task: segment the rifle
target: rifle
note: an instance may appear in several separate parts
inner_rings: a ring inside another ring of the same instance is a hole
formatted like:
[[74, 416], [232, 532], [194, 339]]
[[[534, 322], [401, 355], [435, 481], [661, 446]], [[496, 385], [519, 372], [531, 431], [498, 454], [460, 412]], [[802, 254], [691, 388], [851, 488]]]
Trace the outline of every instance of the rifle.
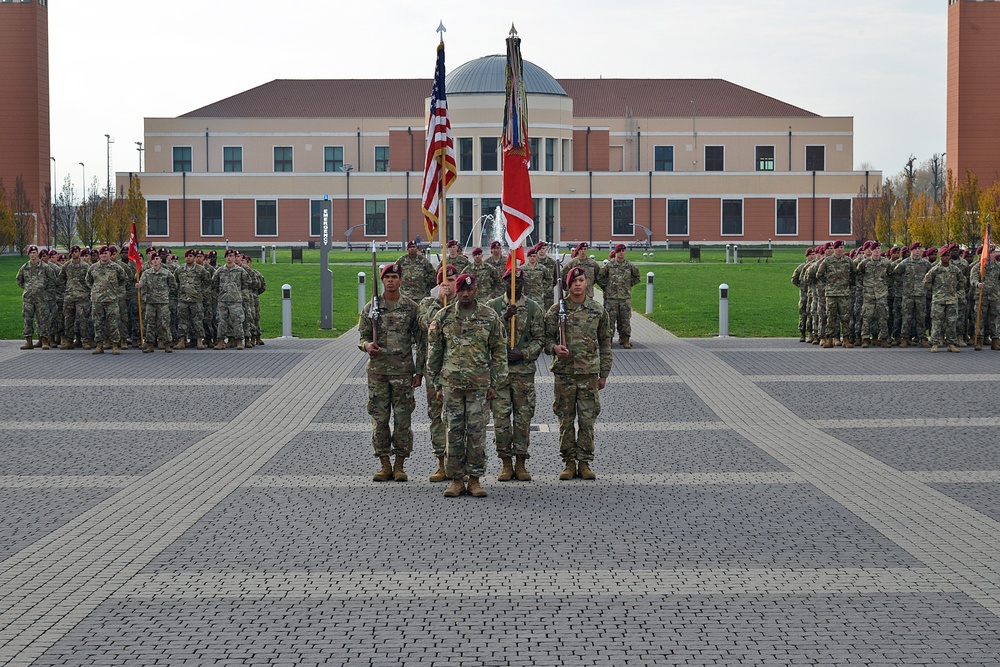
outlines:
[[567, 314], [565, 306], [562, 271], [561, 256], [557, 251], [556, 255], [557, 273], [557, 285], [558, 291], [557, 296], [559, 307], [559, 313], [558, 317], [559, 327], [559, 335], [560, 345], [566, 346], [566, 328]]
[[372, 340], [378, 345], [378, 321], [380, 318], [380, 313], [378, 301], [380, 279], [378, 275], [376, 248], [375, 241], [372, 241], [372, 265], [373, 287], [373, 295], [370, 310], [370, 319], [372, 323]]

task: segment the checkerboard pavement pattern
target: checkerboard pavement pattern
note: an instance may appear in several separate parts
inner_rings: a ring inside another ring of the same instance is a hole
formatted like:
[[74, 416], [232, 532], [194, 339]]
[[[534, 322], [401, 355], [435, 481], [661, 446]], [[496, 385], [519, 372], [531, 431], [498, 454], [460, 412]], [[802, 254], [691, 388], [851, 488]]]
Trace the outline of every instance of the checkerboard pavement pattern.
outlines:
[[[615, 368], [602, 398], [594, 482], [561, 482], [551, 374], [540, 361], [529, 483], [496, 483], [499, 461], [491, 459], [485, 499], [445, 499], [427, 476], [434, 468], [422, 389], [418, 393], [409, 483], [374, 483], [363, 364], [353, 331], [334, 341], [276, 340], [254, 350], [94, 357], [81, 351], [18, 352], [16, 342], [0, 342], [0, 603], [0, 664], [25, 665], [823, 665], [1000, 665], [1000, 449], [997, 440], [1000, 354], [931, 355], [922, 350], [818, 350], [787, 340], [679, 340], [636, 314], [631, 352], [615, 347]], [[913, 369], [889, 375], [874, 368]]]

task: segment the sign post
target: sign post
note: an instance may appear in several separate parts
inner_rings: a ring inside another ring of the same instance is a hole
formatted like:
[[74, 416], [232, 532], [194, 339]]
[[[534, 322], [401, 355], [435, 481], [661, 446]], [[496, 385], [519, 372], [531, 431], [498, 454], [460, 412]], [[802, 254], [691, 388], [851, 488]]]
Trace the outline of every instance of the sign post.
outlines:
[[320, 328], [328, 330], [333, 328], [332, 323], [332, 273], [329, 268], [329, 253], [332, 243], [332, 216], [331, 203], [328, 195], [324, 195], [322, 206], [321, 243], [320, 254], [320, 281], [321, 317]]

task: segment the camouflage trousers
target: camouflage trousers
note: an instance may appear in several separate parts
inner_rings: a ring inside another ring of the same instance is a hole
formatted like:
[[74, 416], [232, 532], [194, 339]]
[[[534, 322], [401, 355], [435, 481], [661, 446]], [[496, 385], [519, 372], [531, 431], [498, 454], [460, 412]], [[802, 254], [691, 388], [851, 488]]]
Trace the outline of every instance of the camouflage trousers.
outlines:
[[46, 317], [47, 308], [43, 300], [37, 299], [33, 299], [23, 298], [22, 305], [22, 315], [24, 322], [23, 333], [23, 337], [33, 337], [36, 323], [40, 337], [47, 335], [45, 325], [43, 325], [43, 321]]
[[203, 324], [206, 338], [213, 339], [216, 337], [217, 325], [216, 327], [217, 317], [217, 305], [215, 299], [205, 299], [203, 302]]
[[171, 345], [173, 341], [170, 320], [170, 309], [168, 303], [144, 303], [144, 343], [149, 344], [160, 342]]
[[905, 338], [916, 339], [921, 339], [924, 337], [926, 314], [925, 310], [926, 300], [923, 294], [916, 296], [905, 296], [902, 298], [901, 315], [901, 336]]
[[813, 297], [813, 309], [812, 313], [813, 319], [813, 330], [815, 334], [820, 337], [824, 336], [826, 329], [826, 301], [825, 294], [818, 290]]
[[965, 295], [965, 290], [960, 289], [959, 292], [960, 293], [957, 310], [957, 322], [956, 327], [957, 335], [970, 337], [974, 334], [967, 328], [969, 303]]
[[122, 338], [128, 338], [131, 328], [130, 316], [127, 297], [123, 297], [118, 300], [119, 310], [119, 333]]
[[978, 317], [979, 323], [978, 330], [980, 338], [989, 337], [995, 339], [1000, 335], [1000, 310], [998, 310], [998, 303], [1000, 299], [984, 292], [980, 306], [977, 292], [976, 300], [970, 309], [972, 313], [972, 322], [969, 328], [970, 336], [974, 335], [977, 316], [977, 308], [979, 311]]
[[807, 322], [809, 315], [808, 309], [809, 301], [808, 293], [804, 292], [800, 292], [798, 307], [799, 318], [798, 323], [798, 329], [801, 334], [805, 334], [808, 330], [808, 326]]
[[902, 305], [901, 298], [895, 295], [891, 295], [889, 301], [890, 334], [894, 338], [901, 338], [902, 313]]
[[244, 313], [242, 302], [225, 302], [219, 301], [216, 312], [217, 314], [217, 338], [232, 337], [244, 337], [243, 329]]
[[252, 335], [257, 336], [261, 336], [260, 319], [260, 302], [259, 295], [254, 294], [252, 299], [253, 303], [253, 324]]
[[64, 307], [64, 302], [63, 298], [59, 298], [55, 303], [54, 309], [52, 313], [52, 335], [54, 336], [54, 340], [59, 341], [64, 334], [65, 331], [64, 322], [62, 315]]
[[170, 296], [169, 301], [170, 327], [170, 333], [171, 337], [170, 340], [174, 340], [179, 337], [178, 330], [178, 302], [176, 298]]
[[[408, 374], [404, 375], [385, 375], [369, 373], [367, 411], [371, 417], [372, 441], [375, 457], [395, 455], [404, 458], [409, 457], [413, 447], [413, 433], [411, 425], [412, 413], [415, 407], [414, 393], [412, 388], [413, 376]], [[390, 415], [393, 419], [393, 428], [390, 432]]]
[[141, 337], [141, 332], [140, 328], [138, 300], [136, 295], [130, 294], [126, 300], [128, 311], [128, 315], [129, 327], [127, 331], [122, 331], [123, 335], [127, 335], [127, 337], [134, 341], [139, 341]]
[[553, 410], [559, 421], [560, 437], [560, 454], [563, 461], [593, 461], [595, 448], [594, 437], [594, 424], [601, 408], [599, 398], [598, 375], [554, 375], [554, 399]]
[[614, 299], [606, 298], [604, 301], [604, 307], [609, 316], [610, 328], [610, 335], [613, 339], [616, 328], [618, 330], [620, 341], [631, 337], [631, 326], [630, 321], [632, 309], [631, 308], [631, 299]]
[[119, 324], [120, 320], [119, 312], [119, 305], [117, 300], [112, 301], [92, 302], [92, 317], [94, 329], [94, 341], [106, 345], [115, 344], [120, 340]]
[[91, 337], [87, 323], [91, 316], [91, 302], [87, 299], [78, 299], [74, 300], [65, 300], [63, 309], [64, 331], [67, 338], [72, 338], [76, 335], [79, 335], [80, 339], [86, 341], [90, 341]]
[[178, 304], [178, 337], [186, 337], [190, 339], [199, 339], [204, 338], [203, 311], [201, 302], [188, 302], [180, 301]]
[[862, 338], [874, 338], [885, 340], [889, 339], [888, 300], [887, 296], [866, 295], [862, 306], [861, 317], [863, 322], [860, 334]]
[[851, 317], [851, 296], [826, 296], [827, 309], [826, 338], [849, 338], [852, 334], [850, 327]]
[[445, 457], [445, 471], [449, 478], [460, 479], [464, 476], [483, 477], [486, 471], [485, 439], [489, 415], [486, 403], [486, 390], [477, 390], [465, 391], [453, 389], [446, 386], [443, 390], [443, 414], [447, 430], [447, 439]]
[[957, 340], [958, 303], [948, 303], [932, 302], [931, 311], [932, 324], [931, 331], [931, 345], [950, 344], [955, 344]]
[[443, 400], [437, 397], [437, 391], [429, 382], [426, 387], [427, 409], [427, 416], [431, 419], [430, 428], [430, 434], [433, 453], [436, 458], [443, 458], [445, 455], [445, 426], [442, 418]]
[[253, 311], [252, 300], [248, 298], [245, 298], [242, 303], [244, 312], [243, 329], [242, 337], [246, 338], [251, 337], [253, 326]]
[[494, 421], [496, 453], [500, 456], [515, 456], [529, 458], [530, 428], [536, 405], [536, 397], [534, 381], [534, 373], [509, 373], [509, 384], [497, 389], [497, 396], [490, 402]]

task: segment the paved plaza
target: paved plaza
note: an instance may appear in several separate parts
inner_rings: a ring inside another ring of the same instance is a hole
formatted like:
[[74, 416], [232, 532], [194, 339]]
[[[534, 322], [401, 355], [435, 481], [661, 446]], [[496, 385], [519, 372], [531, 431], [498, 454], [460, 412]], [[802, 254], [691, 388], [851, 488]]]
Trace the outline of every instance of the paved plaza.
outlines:
[[434, 468], [422, 389], [418, 393], [410, 483], [374, 483], [363, 365], [355, 331], [335, 340], [274, 340], [256, 349], [94, 356], [83, 351], [19, 351], [17, 340], [0, 343], [0, 665], [463, 665], [999, 665], [1000, 650], [1000, 353], [933, 354], [921, 349], [823, 350], [786, 339], [679, 339], [634, 315], [632, 351], [617, 348], [598, 423], [596, 481], [562, 481], [547, 356], [540, 359], [530, 483], [495, 481], [500, 461], [490, 458], [486, 499], [443, 499], [444, 485], [425, 481]]

